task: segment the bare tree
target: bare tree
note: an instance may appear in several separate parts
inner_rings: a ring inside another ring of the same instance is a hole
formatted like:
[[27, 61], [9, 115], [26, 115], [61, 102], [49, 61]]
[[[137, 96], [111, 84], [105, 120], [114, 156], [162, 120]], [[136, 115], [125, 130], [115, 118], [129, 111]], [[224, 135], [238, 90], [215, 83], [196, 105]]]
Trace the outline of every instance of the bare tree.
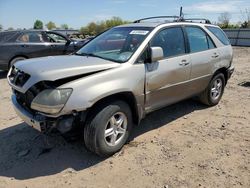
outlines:
[[250, 28], [250, 9], [248, 8], [247, 8], [243, 11], [241, 11], [241, 15], [243, 22], [241, 25], [243, 28]]
[[223, 14], [222, 12], [218, 18], [219, 24], [222, 26], [220, 27], [227, 28], [229, 25], [229, 23], [232, 16], [231, 15], [229, 12], [224, 12]]

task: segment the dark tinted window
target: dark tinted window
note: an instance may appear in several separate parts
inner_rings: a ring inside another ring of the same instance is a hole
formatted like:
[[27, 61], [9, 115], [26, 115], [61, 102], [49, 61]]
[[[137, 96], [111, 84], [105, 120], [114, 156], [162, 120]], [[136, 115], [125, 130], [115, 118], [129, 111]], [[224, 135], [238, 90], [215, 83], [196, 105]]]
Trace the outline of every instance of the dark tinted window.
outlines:
[[0, 42], [7, 42], [11, 39], [17, 35], [17, 32], [12, 31], [10, 32], [0, 32]]
[[206, 28], [214, 34], [224, 45], [230, 45], [230, 42], [227, 37], [225, 33], [219, 28], [210, 26], [206, 26]]
[[186, 30], [189, 42], [190, 47], [190, 51], [191, 53], [194, 52], [204, 51], [209, 49], [209, 46], [207, 38], [207, 34], [201, 29], [197, 27], [186, 27]]
[[162, 48], [164, 53], [164, 57], [176, 56], [178, 55], [185, 54], [185, 45], [183, 33], [181, 28], [179, 27], [175, 27], [177, 28], [168, 28], [161, 31], [155, 36], [151, 42], [151, 46], [154, 47], [160, 47]]

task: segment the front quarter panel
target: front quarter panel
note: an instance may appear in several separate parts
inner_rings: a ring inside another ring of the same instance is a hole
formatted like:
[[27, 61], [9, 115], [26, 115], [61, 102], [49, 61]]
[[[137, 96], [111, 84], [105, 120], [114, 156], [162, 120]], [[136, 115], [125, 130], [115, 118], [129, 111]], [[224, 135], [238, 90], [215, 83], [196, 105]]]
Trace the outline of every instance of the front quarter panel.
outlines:
[[60, 86], [62, 88], [73, 88], [73, 91], [69, 99], [66, 104], [61, 113], [66, 114], [73, 111], [71, 110], [82, 111], [91, 107], [98, 101], [108, 96], [122, 92], [132, 92], [137, 100], [137, 101], [141, 101], [144, 96], [144, 83], [145, 69], [144, 64], [135, 64], [125, 63], [118, 67], [113, 69], [98, 73], [76, 80]]

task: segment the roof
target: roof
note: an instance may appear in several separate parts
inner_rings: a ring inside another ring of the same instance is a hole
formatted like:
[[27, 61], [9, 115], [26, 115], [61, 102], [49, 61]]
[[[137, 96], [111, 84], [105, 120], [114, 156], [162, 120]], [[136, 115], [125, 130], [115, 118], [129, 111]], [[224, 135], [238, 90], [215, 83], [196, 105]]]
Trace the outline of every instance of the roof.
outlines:
[[118, 27], [147, 27], [154, 28], [161, 25], [212, 25], [210, 24], [203, 23], [191, 22], [143, 22], [139, 23], [134, 23], [128, 24], [117, 26]]
[[[207, 24], [211, 25], [211, 23], [208, 19], [200, 18], [186, 18], [175, 16], [155, 16], [157, 17], [152, 17], [144, 18], [137, 20], [132, 23], [120, 26], [117, 27], [121, 27], [156, 27], [160, 25], [166, 24], [175, 25], [183, 24], [184, 23], [188, 25], [189, 24], [203, 25], [207, 25]], [[162, 19], [161, 21], [159, 20], [157, 22], [157, 19]], [[152, 20], [153, 21], [148, 21], [148, 20]]]

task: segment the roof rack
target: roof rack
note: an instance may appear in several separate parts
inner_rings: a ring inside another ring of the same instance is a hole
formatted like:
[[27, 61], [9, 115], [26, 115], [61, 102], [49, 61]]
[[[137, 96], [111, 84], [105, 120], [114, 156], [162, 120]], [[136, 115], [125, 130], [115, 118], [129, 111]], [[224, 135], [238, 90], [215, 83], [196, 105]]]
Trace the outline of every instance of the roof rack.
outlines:
[[163, 18], [173, 18], [173, 21], [168, 21], [171, 22], [191, 22], [202, 23], [204, 22], [206, 24], [211, 24], [211, 21], [207, 19], [203, 18], [185, 18], [177, 16], [157, 16], [155, 17], [149, 17], [140, 19], [133, 22], [134, 23], [140, 23], [141, 21], [154, 19]]
[[[150, 17], [144, 18], [134, 21], [134, 23], [140, 23], [141, 21], [153, 19], [166, 18], [172, 18], [173, 20], [172, 22], [195, 22], [195, 21], [199, 23], [203, 23], [201, 22], [204, 21], [204, 23], [209, 24], [211, 24], [211, 21], [207, 19], [201, 18], [184, 18], [183, 7], [180, 7], [180, 15], [178, 16], [162, 16]], [[172, 21], [168, 21], [170, 22]]]
[[142, 21], [154, 19], [163, 18], [173, 18], [174, 19], [173, 22], [177, 22], [180, 18], [179, 16], [157, 16], [153, 17], [150, 17], [144, 18], [137, 20], [136, 20], [132, 23], [140, 23]]
[[202, 23], [203, 20], [206, 24], [211, 24], [211, 21], [207, 19], [201, 18], [190, 18], [184, 19], [183, 17], [182, 21], [187, 22], [200, 21], [199, 23]]

